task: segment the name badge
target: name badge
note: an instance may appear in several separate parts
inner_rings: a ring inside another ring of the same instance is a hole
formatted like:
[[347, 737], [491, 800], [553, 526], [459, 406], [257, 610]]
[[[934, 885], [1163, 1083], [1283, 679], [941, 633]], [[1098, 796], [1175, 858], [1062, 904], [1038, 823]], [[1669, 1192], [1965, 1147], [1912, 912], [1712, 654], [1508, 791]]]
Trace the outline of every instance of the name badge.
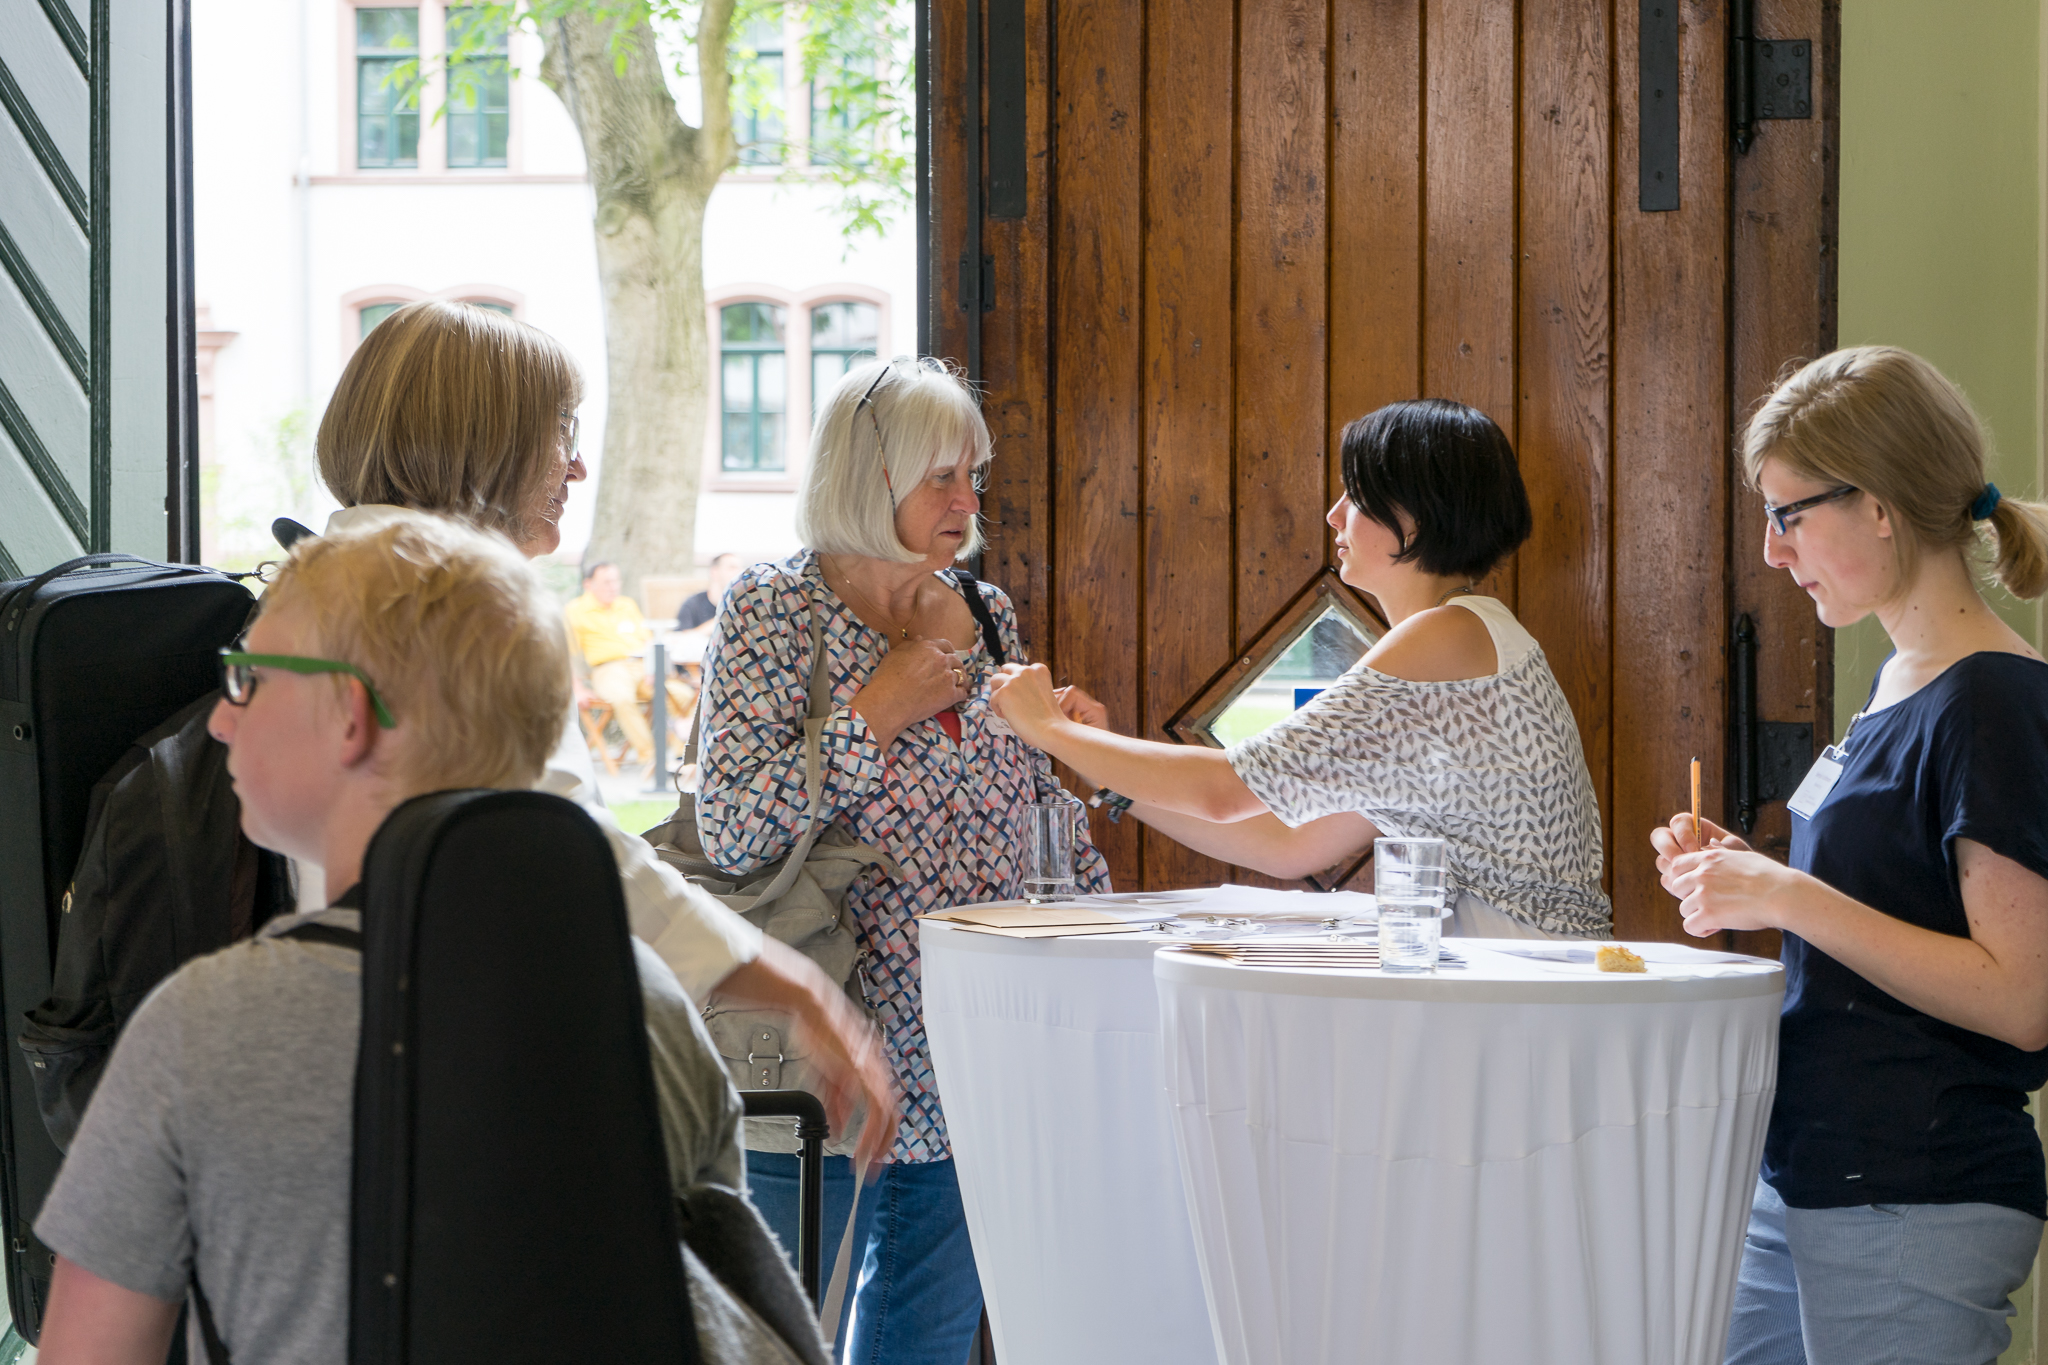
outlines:
[[1801, 818], [1810, 820], [1832, 791], [1842, 775], [1844, 756], [1836, 746], [1829, 746], [1815, 762], [1788, 802], [1788, 810]]

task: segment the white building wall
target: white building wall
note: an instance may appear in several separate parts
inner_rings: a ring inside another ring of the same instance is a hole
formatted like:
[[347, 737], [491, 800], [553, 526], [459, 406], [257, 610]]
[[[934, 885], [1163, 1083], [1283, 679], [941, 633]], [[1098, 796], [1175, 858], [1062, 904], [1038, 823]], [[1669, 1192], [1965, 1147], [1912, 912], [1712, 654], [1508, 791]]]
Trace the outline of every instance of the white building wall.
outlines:
[[[422, 111], [418, 170], [355, 169], [353, 6], [345, 0], [193, 0], [196, 267], [202, 331], [216, 339], [209, 382], [207, 552], [222, 565], [241, 568], [267, 552], [269, 519], [288, 514], [316, 525], [332, 505], [311, 471], [312, 429], [359, 332], [356, 305], [381, 298], [493, 296], [515, 304], [515, 315], [560, 339], [584, 369], [583, 449], [600, 479], [606, 378], [602, 311], [581, 145], [559, 99], [536, 79], [541, 45], [530, 35], [513, 35], [512, 139], [505, 169], [448, 170], [444, 127]], [[744, 171], [729, 174], [709, 204], [703, 254], [709, 299], [757, 286], [791, 302], [790, 333], [808, 326], [801, 305], [811, 299], [858, 297], [883, 303], [883, 353], [909, 352], [915, 345], [915, 252], [908, 215], [883, 238], [844, 239], [833, 211], [838, 192], [830, 186], [784, 182], [774, 172]], [[717, 471], [714, 432], [707, 429], [705, 489], [698, 510], [699, 561], [723, 549], [761, 558], [791, 551], [793, 491], [808, 436], [808, 413], [792, 407], [789, 468], [783, 478], [726, 479]], [[589, 538], [594, 498], [588, 485], [571, 492], [559, 558], [574, 561]], [[421, 4], [422, 47], [436, 50], [440, 7]]]

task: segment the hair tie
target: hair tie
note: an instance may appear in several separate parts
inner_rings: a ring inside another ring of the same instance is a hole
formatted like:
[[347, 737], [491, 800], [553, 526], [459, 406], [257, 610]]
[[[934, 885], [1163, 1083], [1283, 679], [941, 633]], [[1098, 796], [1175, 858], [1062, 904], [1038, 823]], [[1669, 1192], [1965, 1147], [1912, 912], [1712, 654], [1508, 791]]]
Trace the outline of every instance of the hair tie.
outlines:
[[1995, 484], [1987, 483], [1983, 491], [1969, 508], [1969, 514], [1973, 522], [1985, 520], [1991, 517], [1996, 507], [2002, 499], [2002, 494]]

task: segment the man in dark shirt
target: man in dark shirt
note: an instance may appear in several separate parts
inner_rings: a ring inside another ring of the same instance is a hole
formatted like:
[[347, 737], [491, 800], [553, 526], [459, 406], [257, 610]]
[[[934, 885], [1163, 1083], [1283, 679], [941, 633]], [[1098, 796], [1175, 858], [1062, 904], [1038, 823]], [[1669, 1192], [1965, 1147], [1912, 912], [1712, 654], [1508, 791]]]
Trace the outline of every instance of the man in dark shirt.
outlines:
[[692, 595], [681, 606], [676, 621], [676, 630], [683, 632], [702, 631], [708, 638], [708, 627], [715, 619], [726, 592], [739, 573], [741, 567], [739, 556], [731, 552], [723, 552], [713, 557], [709, 565], [709, 580], [706, 590]]

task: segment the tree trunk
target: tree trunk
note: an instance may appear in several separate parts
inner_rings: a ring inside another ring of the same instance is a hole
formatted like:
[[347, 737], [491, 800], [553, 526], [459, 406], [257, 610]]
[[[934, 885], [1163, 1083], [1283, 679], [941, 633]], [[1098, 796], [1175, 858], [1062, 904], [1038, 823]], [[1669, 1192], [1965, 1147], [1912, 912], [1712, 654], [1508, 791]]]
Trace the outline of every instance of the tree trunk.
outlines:
[[653, 31], [643, 22], [614, 35], [615, 24], [575, 12], [545, 23], [541, 78], [563, 100], [581, 136], [595, 197], [595, 238], [604, 306], [608, 386], [602, 459], [595, 476], [596, 517], [587, 556], [619, 563], [627, 592], [641, 598], [640, 581], [647, 574], [689, 574], [694, 568], [694, 530], [707, 412], [708, 346], [702, 261], [703, 221], [709, 196], [734, 156], [725, 51], [733, 0], [706, 0], [697, 46], [704, 87], [704, 127], [684, 123], [667, 86]]

